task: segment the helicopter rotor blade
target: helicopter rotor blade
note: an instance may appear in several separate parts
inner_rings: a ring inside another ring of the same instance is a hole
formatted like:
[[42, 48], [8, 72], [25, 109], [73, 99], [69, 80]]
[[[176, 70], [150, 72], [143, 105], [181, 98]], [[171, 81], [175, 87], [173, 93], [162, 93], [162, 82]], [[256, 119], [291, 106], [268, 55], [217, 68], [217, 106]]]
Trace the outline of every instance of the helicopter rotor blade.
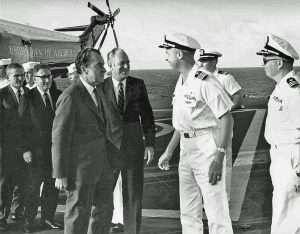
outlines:
[[59, 28], [53, 29], [56, 31], [64, 32], [75, 31], [83, 31], [89, 26], [87, 25], [81, 25], [79, 26], [75, 26], [69, 27]]
[[120, 13], [120, 8], [118, 8], [113, 12], [112, 16], [115, 17]]
[[88, 7], [98, 14], [98, 15], [103, 17], [107, 17], [109, 15], [106, 14], [94, 5], [92, 3], [88, 2]]

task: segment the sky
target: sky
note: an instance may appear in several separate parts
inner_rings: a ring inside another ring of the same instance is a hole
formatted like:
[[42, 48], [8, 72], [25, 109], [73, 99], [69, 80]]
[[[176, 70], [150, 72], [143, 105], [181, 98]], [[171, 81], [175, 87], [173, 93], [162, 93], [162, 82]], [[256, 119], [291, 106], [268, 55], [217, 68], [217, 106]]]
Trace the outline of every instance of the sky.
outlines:
[[[170, 68], [164, 58], [164, 50], [157, 48], [163, 40], [164, 33], [168, 31], [174, 31], [186, 33], [198, 40], [202, 47], [220, 51], [224, 55], [219, 61], [219, 67], [239, 67], [260, 66], [262, 62], [260, 57], [254, 54], [264, 46], [267, 34], [272, 33], [286, 39], [300, 52], [300, 0], [294, 0], [175, 0], [109, 0], [112, 10], [120, 7], [121, 13], [116, 17], [115, 27], [121, 48], [125, 49], [129, 56], [132, 69], [151, 69]], [[0, 0], [0, 18], [7, 20], [53, 30], [55, 28], [85, 24], [89, 24], [90, 16], [95, 15], [87, 6], [87, 0]], [[112, 32], [110, 31], [101, 51], [104, 57], [108, 51], [114, 47]], [[90, 0], [95, 5], [107, 13], [106, 0]]]

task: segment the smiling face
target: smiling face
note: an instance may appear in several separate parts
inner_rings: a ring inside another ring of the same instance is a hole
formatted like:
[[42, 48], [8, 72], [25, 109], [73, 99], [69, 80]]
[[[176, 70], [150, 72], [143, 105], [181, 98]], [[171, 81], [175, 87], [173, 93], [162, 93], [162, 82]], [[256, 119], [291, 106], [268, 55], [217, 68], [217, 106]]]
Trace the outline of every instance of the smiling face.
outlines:
[[121, 81], [128, 77], [130, 72], [130, 62], [127, 54], [122, 50], [118, 50], [115, 54], [111, 59], [112, 76], [115, 80], [120, 81]]

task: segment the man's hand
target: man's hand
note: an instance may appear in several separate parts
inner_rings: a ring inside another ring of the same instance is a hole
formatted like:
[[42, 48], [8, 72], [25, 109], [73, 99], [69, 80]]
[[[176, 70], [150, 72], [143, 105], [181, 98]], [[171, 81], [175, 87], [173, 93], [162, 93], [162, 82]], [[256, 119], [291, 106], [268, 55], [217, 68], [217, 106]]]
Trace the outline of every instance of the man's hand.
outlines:
[[[222, 177], [223, 161], [224, 155], [217, 155], [217, 156], [212, 162], [210, 165], [209, 170], [209, 183], [213, 185], [218, 184], [216, 183], [222, 179]], [[224, 154], [220, 152], [218, 152], [221, 154]]]
[[32, 162], [32, 155], [31, 151], [28, 151], [23, 153], [23, 158], [25, 162], [29, 164], [30, 163]]
[[146, 146], [148, 147], [145, 147], [144, 158], [144, 160], [147, 160], [146, 165], [149, 165], [153, 159], [154, 155], [154, 147], [150, 146]]
[[67, 178], [56, 178], [55, 183], [55, 187], [58, 189], [62, 191], [66, 189], [67, 187], [68, 182], [67, 184]]
[[158, 163], [158, 167], [162, 170], [169, 170], [170, 168], [169, 162], [172, 157], [172, 154], [167, 152], [166, 150], [160, 157]]

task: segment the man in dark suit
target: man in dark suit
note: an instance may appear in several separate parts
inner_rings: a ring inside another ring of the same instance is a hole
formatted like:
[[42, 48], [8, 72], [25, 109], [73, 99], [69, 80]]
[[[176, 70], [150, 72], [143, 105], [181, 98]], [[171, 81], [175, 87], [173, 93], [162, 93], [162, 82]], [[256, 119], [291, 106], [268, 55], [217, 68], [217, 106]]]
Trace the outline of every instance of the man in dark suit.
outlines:
[[132, 234], [136, 234], [140, 232], [143, 189], [144, 169], [144, 159], [146, 159], [148, 164], [152, 161], [154, 153], [154, 144], [155, 136], [153, 112], [150, 104], [144, 82], [140, 79], [129, 76], [130, 68], [129, 59], [126, 53], [121, 49], [116, 48], [111, 51], [111, 76], [104, 80], [104, 90], [107, 102], [107, 107], [112, 114], [109, 122], [110, 126], [111, 141], [114, 143], [109, 146], [109, 156], [112, 160], [112, 164], [115, 169], [115, 179], [117, 179], [120, 172], [122, 176], [124, 207], [124, 217], [125, 233]]
[[106, 129], [103, 106], [103, 91], [97, 85], [103, 82], [105, 72], [103, 59], [100, 53], [96, 49], [87, 48], [77, 54], [76, 63], [76, 67], [80, 76], [78, 80], [71, 84], [61, 95], [58, 100], [57, 105], [56, 115], [54, 119], [52, 135], [52, 153], [53, 175], [56, 179], [55, 186], [60, 189], [66, 189], [67, 193], [67, 197], [65, 213], [65, 234], [108, 234], [112, 215], [113, 174], [112, 169], [107, 158], [107, 149], [106, 144], [107, 140], [105, 135]]
[[[29, 174], [28, 183], [26, 191], [24, 232], [30, 232], [34, 230], [33, 221], [37, 214], [38, 206], [41, 200], [41, 225], [50, 229], [58, 229], [62, 227], [54, 221], [55, 210], [57, 206], [59, 190], [55, 189], [54, 181], [52, 177], [51, 144], [51, 140], [52, 126], [55, 113], [55, 106], [58, 98], [61, 93], [58, 89], [51, 89], [52, 79], [50, 68], [47, 64], [36, 64], [33, 69], [33, 74], [35, 81], [36, 87], [30, 90], [26, 95], [28, 103], [28, 109], [30, 114], [31, 134], [31, 140], [33, 151], [33, 155], [32, 162], [29, 169]], [[40, 187], [43, 181], [42, 193], [40, 199]]]
[[22, 86], [24, 79], [24, 68], [19, 64], [13, 63], [7, 66], [7, 74], [9, 82], [9, 85], [1, 89], [0, 90], [0, 230], [7, 230], [8, 226], [6, 221], [9, 214], [12, 196], [13, 187], [18, 185], [20, 193], [22, 193], [26, 175], [26, 164], [30, 163], [32, 159], [30, 145], [28, 141], [29, 137], [28, 135], [29, 131], [28, 123], [29, 123], [27, 111], [25, 107], [26, 105], [26, 99], [24, 96], [24, 90]]

